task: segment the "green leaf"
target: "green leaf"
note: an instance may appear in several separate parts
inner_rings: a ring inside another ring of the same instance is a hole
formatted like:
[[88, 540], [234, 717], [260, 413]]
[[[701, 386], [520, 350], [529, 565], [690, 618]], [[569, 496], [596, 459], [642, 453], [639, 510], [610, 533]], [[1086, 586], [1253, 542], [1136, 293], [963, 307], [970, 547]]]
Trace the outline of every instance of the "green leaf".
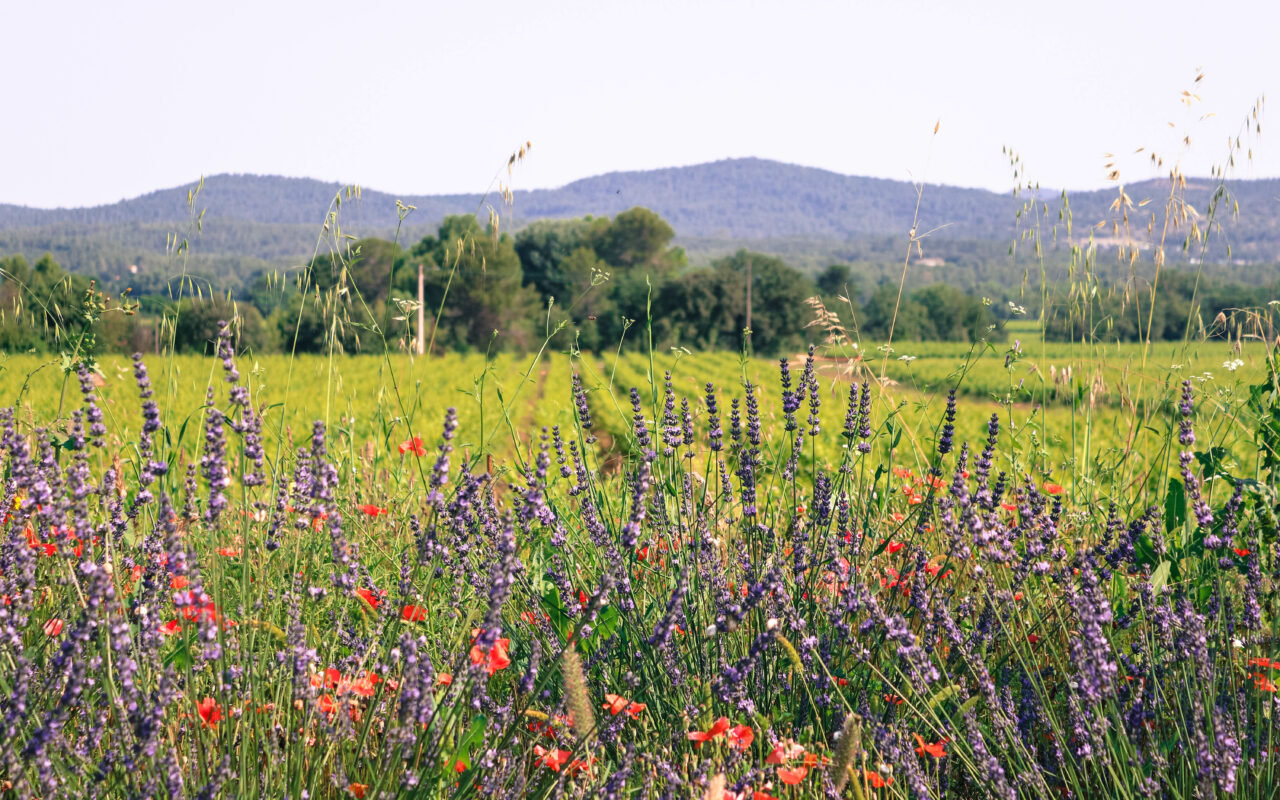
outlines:
[[562, 602], [557, 589], [551, 587], [541, 596], [541, 603], [543, 610], [549, 615], [551, 624], [562, 641], [566, 641], [573, 629], [573, 625]]
[[935, 709], [959, 692], [957, 684], [952, 684], [935, 693], [927, 700], [927, 704], [931, 709]]
[[459, 743], [455, 750], [454, 757], [447, 762], [447, 769], [451, 771], [457, 761], [461, 761], [469, 771], [471, 767], [471, 753], [474, 747], [482, 743], [487, 722], [486, 716], [478, 714], [474, 716], [471, 726]]
[[1168, 581], [1170, 575], [1171, 565], [1171, 561], [1163, 560], [1153, 573], [1151, 578], [1151, 582], [1153, 593], [1157, 596], [1159, 595]]
[[1225, 463], [1230, 457], [1230, 452], [1223, 446], [1213, 446], [1207, 451], [1198, 451], [1194, 454], [1196, 460], [1202, 467], [1203, 474], [1207, 477], [1219, 477], [1231, 479], [1232, 475], [1226, 468]]
[[615, 634], [620, 624], [620, 616], [616, 608], [611, 606], [602, 610], [598, 617], [597, 624], [592, 634], [592, 639], [598, 642], [603, 642]]
[[1187, 502], [1185, 488], [1179, 480], [1171, 478], [1169, 483], [1165, 501], [1165, 527], [1166, 533], [1172, 535], [1186, 524], [1187, 516]]

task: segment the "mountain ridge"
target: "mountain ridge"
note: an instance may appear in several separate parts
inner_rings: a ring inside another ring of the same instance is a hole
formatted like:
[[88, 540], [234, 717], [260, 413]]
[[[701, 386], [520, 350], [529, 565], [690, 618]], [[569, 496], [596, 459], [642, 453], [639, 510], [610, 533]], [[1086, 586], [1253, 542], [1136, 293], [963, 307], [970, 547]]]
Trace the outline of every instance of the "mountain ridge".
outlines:
[[[920, 190], [907, 181], [847, 175], [824, 169], [753, 158], [735, 158], [678, 167], [613, 172], [579, 179], [558, 188], [514, 191], [512, 207], [503, 207], [497, 194], [398, 195], [362, 187], [358, 201], [343, 200], [337, 214], [342, 231], [358, 236], [391, 236], [397, 228], [397, 200], [417, 207], [401, 225], [402, 241], [413, 241], [432, 231], [447, 214], [483, 212], [486, 202], [496, 207], [508, 231], [536, 219], [613, 215], [636, 206], [649, 207], [673, 225], [679, 243], [722, 250], [739, 246], [769, 248], [769, 243], [786, 241], [788, 251], [806, 261], [805, 241], [813, 259], [825, 258], [837, 244], [888, 238], [903, 241], [913, 226], [935, 241], [984, 243], [983, 253], [1017, 240], [1023, 199], [983, 189], [927, 184]], [[193, 213], [205, 212], [195, 252], [216, 258], [278, 264], [303, 262], [313, 253], [333, 200], [345, 185], [308, 178], [226, 173], [207, 177], [192, 211], [186, 200], [195, 182], [104, 205], [67, 209], [42, 209], [0, 204], [0, 255], [19, 253], [32, 257], [49, 250], [75, 270], [110, 275], [166, 252], [169, 233], [187, 231]], [[1245, 263], [1280, 263], [1280, 179], [1255, 179], [1228, 183], [1240, 205], [1239, 217], [1220, 211], [1211, 257], [1224, 258], [1230, 243], [1232, 258]], [[1086, 238], [1096, 222], [1119, 222], [1113, 206], [1119, 187], [1069, 194], [1073, 244]], [[1129, 209], [1131, 231], [1140, 240], [1148, 237], [1146, 225], [1162, 214], [1169, 181], [1150, 178], [1124, 187], [1136, 205]], [[1220, 182], [1209, 178], [1189, 178], [1186, 199], [1203, 217]], [[1037, 201], [1053, 223], [1062, 204], [1040, 191]], [[1183, 229], [1166, 245], [1182, 244]]]

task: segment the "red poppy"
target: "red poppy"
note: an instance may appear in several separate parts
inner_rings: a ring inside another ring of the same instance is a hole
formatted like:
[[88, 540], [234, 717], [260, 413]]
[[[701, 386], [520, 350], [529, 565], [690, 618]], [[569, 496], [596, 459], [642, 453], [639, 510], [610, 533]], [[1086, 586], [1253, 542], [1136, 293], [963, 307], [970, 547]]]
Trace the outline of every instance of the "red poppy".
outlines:
[[329, 689], [338, 687], [341, 682], [341, 674], [336, 668], [325, 668], [322, 673], [314, 674], [310, 677], [310, 682], [313, 687], [317, 688], [327, 685]]
[[889, 554], [895, 554], [899, 551], [905, 546], [905, 542], [889, 542], [886, 548]]
[[470, 655], [473, 665], [479, 665], [484, 664], [490, 677], [498, 671], [507, 668], [511, 663], [508, 653], [510, 642], [509, 638], [499, 638], [495, 644], [491, 647], [487, 655], [477, 645], [471, 648]]
[[368, 515], [373, 517], [388, 514], [388, 510], [385, 508], [370, 504], [360, 505], [359, 510]]
[[1254, 658], [1249, 661], [1247, 665], [1267, 668], [1280, 669], [1280, 661], [1275, 661], [1265, 658]]
[[914, 751], [919, 755], [924, 755], [928, 754], [936, 759], [944, 757], [947, 755], [944, 748], [945, 740], [930, 744], [925, 742], [923, 738], [918, 734], [913, 734], [918, 744]]
[[892, 522], [901, 522], [906, 519], [906, 515], [900, 512], [894, 512], [889, 515]]
[[181, 631], [182, 627], [178, 621], [175, 619], [162, 624], [159, 628], [160, 633], [165, 636], [173, 635]]
[[366, 588], [360, 588], [355, 591], [355, 594], [365, 601], [372, 609], [377, 609], [381, 601], [382, 600], [370, 590]]
[[427, 618], [427, 609], [423, 607], [415, 605], [407, 605], [402, 608], [401, 616], [405, 621], [416, 622], [425, 621]]
[[1052, 495], [1061, 495], [1064, 491], [1064, 487], [1058, 484], [1050, 482], [1046, 482], [1043, 487], [1046, 493]]
[[218, 548], [217, 553], [225, 557], [234, 558], [239, 557], [241, 550], [234, 548]]
[[687, 738], [691, 741], [695, 742], [695, 747], [700, 747], [703, 742], [714, 740], [724, 735], [730, 728], [731, 724], [727, 717], [721, 717], [713, 723], [713, 725], [705, 731], [692, 731], [687, 733]]
[[368, 787], [368, 785], [352, 782], [348, 788], [349, 792], [356, 798], [363, 798]]
[[180, 608], [182, 616], [189, 621], [209, 620], [215, 622], [220, 622], [220, 614], [213, 600], [206, 595], [196, 596], [193, 592], [189, 591], [179, 598], [184, 601]]
[[598, 759], [592, 758], [589, 760], [576, 759], [570, 763], [568, 770], [569, 774], [578, 774], [582, 772], [589, 772], [590, 764], [595, 762]]
[[639, 719], [639, 714], [647, 708], [646, 704], [633, 702], [619, 695], [613, 694], [606, 694], [605, 698], [607, 702], [601, 707], [609, 711], [611, 715], [616, 716], [621, 713], [625, 712], [635, 719]]
[[1245, 557], [1249, 555], [1251, 551], [1245, 548], [1233, 548], [1233, 550], [1237, 555], [1241, 557]]
[[418, 457], [426, 456], [426, 450], [420, 437], [415, 436], [401, 443], [398, 448], [401, 455], [411, 452]]
[[318, 699], [318, 704], [321, 711], [326, 714], [331, 714], [335, 713], [338, 707], [338, 704], [330, 694], [323, 694]]
[[44, 623], [43, 628], [44, 633], [50, 637], [56, 637], [60, 635], [64, 627], [64, 623], [62, 619], [58, 618], [51, 618]]
[[1015, 504], [1007, 503], [1001, 503], [1001, 508], [1006, 511], [1011, 512], [1015, 512], [1019, 509]]
[[559, 773], [561, 766], [569, 762], [572, 755], [571, 751], [555, 749], [549, 751], [539, 746], [535, 746], [534, 751], [538, 759], [536, 763], [541, 766], [545, 766]]
[[447, 686], [452, 684], [453, 680], [453, 676], [449, 673], [443, 672], [437, 674], [436, 681], [436, 685], [443, 685]]
[[893, 783], [893, 777], [886, 778], [882, 777], [878, 772], [864, 769], [865, 782], [874, 788], [883, 788]]
[[776, 765], [780, 765], [790, 760], [803, 756], [805, 751], [803, 746], [790, 739], [783, 739], [776, 744], [766, 759], [766, 764]]
[[351, 692], [362, 697], [372, 697], [376, 691], [376, 684], [379, 680], [373, 672], [366, 672], [365, 676], [350, 682], [345, 687]]
[[222, 718], [221, 708], [212, 697], [206, 697], [197, 703], [197, 710], [199, 715], [202, 719], [202, 726], [207, 727], [215, 727], [216, 723]]
[[739, 725], [730, 729], [727, 733], [727, 738], [731, 746], [741, 750], [748, 750], [754, 740], [754, 732], [749, 726], [743, 725]]
[[1028, 642], [1034, 645], [1040, 641], [1040, 637], [1035, 634], [1029, 634], [1027, 637]]
[[808, 767], [800, 766], [793, 768], [788, 768], [779, 766], [777, 769], [778, 778], [785, 784], [790, 785], [797, 785], [806, 777], [809, 771]]
[[[926, 573], [931, 576], [938, 575], [941, 570], [941, 565], [931, 564], [925, 566]], [[942, 578], [946, 578], [952, 574], [952, 570], [948, 570], [940, 576]]]
[[459, 760], [454, 764], [454, 770], [458, 773], [462, 773], [467, 769], [466, 765], [463, 761]]

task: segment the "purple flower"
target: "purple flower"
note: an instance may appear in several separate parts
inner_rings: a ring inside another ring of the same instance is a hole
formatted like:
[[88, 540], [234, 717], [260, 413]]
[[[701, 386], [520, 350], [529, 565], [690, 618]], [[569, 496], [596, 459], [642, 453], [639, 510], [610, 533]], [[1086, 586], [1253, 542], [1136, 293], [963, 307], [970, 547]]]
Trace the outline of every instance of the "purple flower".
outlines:
[[714, 385], [707, 382], [705, 399], [708, 417], [710, 448], [712, 452], [720, 452], [722, 448], [723, 432], [721, 426]]
[[938, 454], [945, 456], [952, 450], [956, 415], [956, 390], [953, 388], [949, 390], [944, 423], [938, 444]]
[[1183, 381], [1179, 406], [1179, 411], [1182, 417], [1179, 422], [1179, 441], [1184, 447], [1189, 446], [1195, 442], [1195, 437], [1192, 427], [1191, 418], [1194, 412], [1192, 383], [1189, 379]]

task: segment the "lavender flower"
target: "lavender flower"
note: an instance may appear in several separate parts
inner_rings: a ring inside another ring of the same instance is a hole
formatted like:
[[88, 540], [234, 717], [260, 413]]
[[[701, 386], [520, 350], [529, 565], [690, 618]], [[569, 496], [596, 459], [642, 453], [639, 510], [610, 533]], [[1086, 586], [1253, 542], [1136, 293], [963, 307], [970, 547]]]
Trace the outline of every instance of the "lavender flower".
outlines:
[[949, 390], [944, 423], [938, 444], [939, 455], [945, 456], [952, 450], [956, 415], [956, 390], [953, 388]]

